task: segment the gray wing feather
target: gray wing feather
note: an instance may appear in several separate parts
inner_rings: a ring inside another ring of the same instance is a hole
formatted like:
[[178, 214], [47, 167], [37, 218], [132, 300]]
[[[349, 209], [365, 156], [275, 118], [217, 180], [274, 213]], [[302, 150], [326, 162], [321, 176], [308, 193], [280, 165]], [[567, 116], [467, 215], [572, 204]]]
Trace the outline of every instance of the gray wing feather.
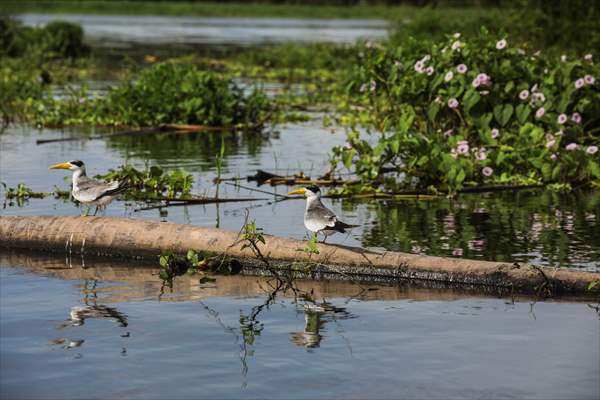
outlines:
[[329, 227], [334, 227], [336, 223], [337, 219], [336, 215], [330, 210], [321, 204], [315, 206], [308, 209], [306, 213], [306, 219], [311, 221], [311, 224], [321, 226], [320, 230]]
[[79, 189], [77, 197], [84, 201], [94, 201], [101, 197], [105, 192], [117, 189], [119, 186], [119, 182], [116, 181], [112, 182], [103, 182], [86, 177], [81, 177], [78, 182], [78, 187]]

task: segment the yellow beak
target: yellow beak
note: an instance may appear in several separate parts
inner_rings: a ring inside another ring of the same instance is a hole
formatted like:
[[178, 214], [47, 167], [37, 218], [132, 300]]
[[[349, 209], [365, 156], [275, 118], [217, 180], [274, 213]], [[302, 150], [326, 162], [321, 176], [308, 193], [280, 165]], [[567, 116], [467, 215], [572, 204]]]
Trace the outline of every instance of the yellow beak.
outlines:
[[305, 194], [306, 190], [305, 188], [301, 188], [297, 189], [288, 193], [288, 195], [294, 195], [298, 194], [302, 195]]
[[55, 164], [50, 166], [49, 165], [49, 169], [70, 169], [71, 165], [70, 163], [66, 162], [64, 163]]

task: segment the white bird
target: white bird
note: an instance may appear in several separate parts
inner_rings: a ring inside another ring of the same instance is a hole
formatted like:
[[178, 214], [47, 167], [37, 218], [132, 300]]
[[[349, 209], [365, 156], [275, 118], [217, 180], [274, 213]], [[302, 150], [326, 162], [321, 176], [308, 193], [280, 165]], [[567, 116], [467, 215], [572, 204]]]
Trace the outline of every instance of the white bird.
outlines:
[[67, 169], [73, 172], [72, 177], [72, 194], [75, 199], [88, 207], [84, 216], [89, 212], [89, 207], [96, 206], [94, 214], [95, 216], [99, 209], [104, 209], [110, 202], [127, 189], [126, 182], [122, 181], [104, 182], [89, 178], [86, 174], [85, 164], [79, 160], [74, 160], [68, 162], [52, 165], [48, 169]]
[[320, 189], [316, 186], [312, 185], [289, 192], [288, 195], [301, 194], [305, 195], [307, 200], [304, 216], [304, 224], [307, 229], [315, 234], [322, 233], [324, 236], [323, 242], [324, 244], [328, 236], [337, 232], [346, 233], [345, 229], [357, 227], [360, 225], [350, 225], [343, 222], [338, 219], [334, 212], [324, 206], [320, 199], [321, 195]]

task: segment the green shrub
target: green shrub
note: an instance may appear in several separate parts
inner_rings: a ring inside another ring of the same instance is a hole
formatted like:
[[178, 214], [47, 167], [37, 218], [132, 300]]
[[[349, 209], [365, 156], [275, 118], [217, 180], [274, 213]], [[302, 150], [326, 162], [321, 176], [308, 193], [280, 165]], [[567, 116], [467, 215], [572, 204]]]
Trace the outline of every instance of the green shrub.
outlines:
[[[479, 36], [469, 39], [450, 37], [444, 42], [431, 46], [427, 54], [412, 51], [419, 46], [408, 47], [409, 51], [395, 47], [366, 49], [347, 85], [348, 101], [358, 107], [351, 108], [340, 120], [352, 128], [348, 136], [348, 144], [334, 149], [333, 165], [342, 164], [358, 173], [365, 182], [382, 181], [381, 172], [387, 170], [399, 173], [397, 179], [387, 183], [404, 187], [442, 186], [453, 190], [488, 183], [518, 183], [589, 182], [600, 179], [598, 152], [600, 125], [600, 93], [596, 79], [600, 76], [600, 69], [592, 58], [561, 61], [538, 53], [530, 54], [483, 30]], [[361, 124], [378, 133], [378, 141], [362, 137], [357, 129]], [[467, 71], [459, 70], [463, 64]]]

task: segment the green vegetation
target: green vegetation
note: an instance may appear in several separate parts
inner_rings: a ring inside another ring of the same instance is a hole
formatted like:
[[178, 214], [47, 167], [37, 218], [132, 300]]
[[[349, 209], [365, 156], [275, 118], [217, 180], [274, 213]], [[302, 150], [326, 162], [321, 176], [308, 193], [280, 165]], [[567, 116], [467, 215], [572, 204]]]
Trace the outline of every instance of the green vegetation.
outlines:
[[[600, 128], [600, 96], [595, 79], [600, 75], [600, 69], [589, 55], [582, 59], [561, 60], [536, 53], [531, 54], [484, 30], [476, 37], [450, 36], [443, 42], [426, 47], [414, 42], [404, 47], [366, 47], [359, 55], [347, 87], [347, 102], [344, 115], [338, 120], [350, 128], [347, 145], [334, 149], [333, 167], [340, 164], [357, 173], [364, 183], [376, 189], [381, 183], [389, 190], [432, 187], [453, 190], [485, 184], [579, 183], [588, 184], [600, 178], [597, 135]], [[365, 127], [379, 138], [376, 142], [359, 134], [358, 127]], [[396, 178], [384, 178], [384, 172], [396, 172]]]
[[126, 197], [140, 200], [183, 197], [190, 194], [193, 184], [193, 176], [185, 171], [179, 169], [168, 171], [168, 172], [157, 166], [153, 166], [144, 170], [139, 170], [130, 165], [124, 165], [115, 170], [111, 169], [105, 175], [97, 175], [96, 178], [108, 181], [126, 181], [129, 187]]

